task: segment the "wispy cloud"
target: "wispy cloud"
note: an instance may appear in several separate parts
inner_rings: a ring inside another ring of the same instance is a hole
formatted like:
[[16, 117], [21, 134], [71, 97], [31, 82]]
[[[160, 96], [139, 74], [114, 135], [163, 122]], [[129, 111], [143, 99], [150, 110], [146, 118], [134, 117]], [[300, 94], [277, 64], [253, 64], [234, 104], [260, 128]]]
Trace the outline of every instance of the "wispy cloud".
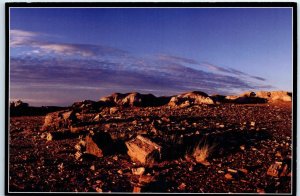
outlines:
[[189, 64], [193, 65], [197, 65], [203, 68], [205, 68], [212, 71], [215, 71], [227, 74], [232, 74], [238, 76], [248, 76], [251, 78], [262, 81], [265, 81], [266, 79], [257, 76], [253, 76], [243, 72], [235, 69], [226, 67], [218, 66], [208, 62], [202, 62], [200, 63], [195, 60], [186, 58], [169, 55], [160, 54], [158, 57], [160, 60], [169, 62], [178, 63]]
[[79, 55], [85, 57], [99, 56], [106, 55], [124, 55], [128, 53], [123, 50], [111, 47], [99, 45], [85, 44], [61, 43], [46, 41], [41, 41], [41, 37], [45, 36], [45, 34], [21, 30], [14, 29], [10, 31], [10, 47], [14, 48], [15, 47], [24, 47], [31, 48], [29, 52], [37, 54], [49, 54], [53, 53], [57, 55], [70, 56], [74, 56]]
[[11, 30], [10, 31], [10, 46], [12, 47], [16, 47], [24, 45], [24, 44], [29, 42], [29, 41], [38, 36], [38, 33], [21, 30], [13, 29]]

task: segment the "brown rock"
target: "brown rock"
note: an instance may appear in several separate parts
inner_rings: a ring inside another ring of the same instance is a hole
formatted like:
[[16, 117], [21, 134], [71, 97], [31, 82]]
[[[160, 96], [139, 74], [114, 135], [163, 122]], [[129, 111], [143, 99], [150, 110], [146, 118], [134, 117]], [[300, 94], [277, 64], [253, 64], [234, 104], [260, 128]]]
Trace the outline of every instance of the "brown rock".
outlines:
[[114, 114], [118, 112], [120, 110], [116, 107], [112, 107], [111, 109], [110, 107], [110, 111], [109, 109], [110, 114]]
[[184, 191], [186, 187], [186, 184], [185, 183], [181, 183], [178, 187], [179, 190]]
[[234, 177], [230, 174], [229, 173], [225, 174], [225, 178], [228, 180], [232, 180], [233, 178]]
[[238, 169], [238, 171], [242, 172], [244, 174], [248, 174], [248, 170], [246, 169]]
[[141, 187], [137, 186], [134, 186], [133, 192], [137, 193], [141, 192]]
[[128, 154], [131, 158], [134, 161], [138, 161], [142, 163], [143, 164], [151, 165], [157, 160], [160, 158], [161, 146], [144, 137], [140, 135], [137, 136], [137, 137], [125, 143], [128, 149]]
[[98, 146], [93, 140], [91, 136], [86, 136], [86, 140], [85, 138], [86, 144], [86, 153], [88, 153], [94, 155], [98, 157], [102, 157], [103, 156], [103, 152], [102, 151]]
[[90, 133], [90, 134], [86, 136], [85, 141], [86, 153], [99, 157], [101, 157], [105, 154], [107, 154], [111, 152], [113, 148], [113, 141], [108, 133], [104, 132], [98, 132], [96, 133]]
[[267, 175], [275, 177], [278, 177], [279, 173], [279, 169], [280, 170], [282, 166], [282, 162], [275, 162], [275, 164], [273, 164], [269, 167], [267, 171]]
[[233, 173], [237, 173], [237, 170], [228, 168], [228, 172]]
[[257, 193], [264, 194], [265, 192], [265, 190], [260, 188], [257, 188]]
[[145, 168], [144, 167], [141, 167], [137, 168], [132, 168], [132, 174], [135, 175], [141, 175], [145, 172]]
[[59, 112], [54, 112], [47, 114], [44, 121], [44, 126], [43, 124], [42, 130], [54, 129], [55, 130], [59, 128], [67, 128], [73, 123], [77, 121], [77, 118], [74, 112], [72, 111], [57, 111]]

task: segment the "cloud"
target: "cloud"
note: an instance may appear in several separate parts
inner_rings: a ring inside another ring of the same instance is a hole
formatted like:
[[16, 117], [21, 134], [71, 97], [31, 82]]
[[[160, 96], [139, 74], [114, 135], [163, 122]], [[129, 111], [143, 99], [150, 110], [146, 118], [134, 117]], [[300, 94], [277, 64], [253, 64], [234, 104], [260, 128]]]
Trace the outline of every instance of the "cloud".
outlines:
[[[269, 87], [265, 84], [258, 84], [250, 80], [253, 79], [263, 82], [266, 79], [256, 76], [252, 76], [246, 73], [231, 68], [218, 66], [208, 62], [198, 62], [192, 59], [168, 55], [144, 56], [136, 56], [120, 49], [100, 45], [69, 43], [61, 43], [43, 40], [44, 34], [19, 30], [11, 30], [11, 36], [10, 45], [12, 48], [19, 47], [23, 47], [24, 55], [10, 56], [10, 82], [11, 98], [24, 98], [33, 102], [29, 104], [38, 105], [47, 104], [51, 102], [63, 105], [71, 104], [72, 102], [87, 99], [98, 100], [101, 96], [105, 96], [115, 92], [126, 92], [137, 91], [143, 93], [151, 92], [158, 96], [163, 95], [172, 95], [184, 92], [198, 90], [203, 91], [209, 94], [228, 94], [248, 90]], [[41, 101], [33, 101], [36, 100], [45, 100], [45, 102]]]
[[[148, 71], [146, 66], [141, 69], [125, 69], [116, 63], [109, 63], [105, 61], [85, 60], [76, 61], [71, 59], [65, 60], [53, 59], [15, 58], [11, 58], [10, 73], [11, 83], [13, 87], [17, 86], [21, 86], [33, 89], [37, 92], [46, 91], [46, 92], [60, 89], [64, 89], [64, 94], [68, 90], [75, 90], [82, 91], [83, 89], [88, 90], [106, 92], [114, 92], [121, 91], [125, 92], [134, 91], [138, 91], [142, 89], [149, 89], [157, 95], [166, 95], [166, 92], [176, 93], [194, 90], [200, 90], [209, 93], [222, 93], [227, 94], [236, 89], [243, 90], [249, 90], [254, 86], [236, 77], [217, 74], [189, 68], [179, 64], [171, 64], [172, 69], [153, 69], [151, 62], [144, 62], [150, 68]], [[97, 94], [98, 97], [106, 95], [104, 94]], [[164, 67], [169, 67], [166, 63]], [[74, 98], [78, 95], [74, 93]], [[56, 95], [62, 97], [65, 95]]]
[[197, 65], [203, 68], [210, 69], [208, 70], [220, 72], [222, 73], [235, 75], [240, 76], [248, 76], [251, 78], [262, 81], [265, 81], [265, 79], [261, 77], [255, 76], [250, 75], [241, 71], [231, 68], [227, 68], [219, 66], [206, 62], [202, 62], [200, 63], [192, 59], [185, 58], [169, 55], [160, 54], [159, 56], [158, 54], [158, 59], [163, 61], [177, 63], [189, 64], [193, 65]]
[[25, 43], [27, 43], [34, 38], [38, 36], [38, 33], [26, 31], [14, 29], [13, 29], [11, 30], [10, 31], [10, 46], [12, 47], [16, 47], [21, 46]]
[[262, 81], [266, 81], [266, 79], [261, 77], [255, 76], [251, 76], [252, 78]]
[[14, 29], [10, 31], [10, 47], [14, 48], [17, 47], [26, 47], [31, 49], [28, 54], [32, 54], [33, 53], [41, 55], [45, 55], [53, 53], [53, 54], [65, 56], [75, 56], [79, 55], [83, 57], [100, 57], [104, 55], [110, 55], [115, 56], [126, 55], [127, 51], [122, 50], [111, 47], [99, 45], [85, 44], [61, 43], [54, 42], [48, 41], [42, 41], [42, 39], [46, 34], [27, 31]]

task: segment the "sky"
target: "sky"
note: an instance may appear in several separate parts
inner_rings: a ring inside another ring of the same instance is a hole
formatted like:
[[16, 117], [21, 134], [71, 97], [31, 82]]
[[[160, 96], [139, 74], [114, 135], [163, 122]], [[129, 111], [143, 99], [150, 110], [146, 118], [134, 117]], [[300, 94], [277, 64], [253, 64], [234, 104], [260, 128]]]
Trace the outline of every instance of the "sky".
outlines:
[[74, 101], [91, 100], [98, 100], [115, 92], [125, 93], [130, 92], [151, 93], [157, 96], [172, 95], [197, 90], [212, 94], [239, 94], [245, 91], [270, 90], [278, 90], [293, 91], [292, 64], [292, 8], [287, 8], [10, 8], [10, 100], [16, 100], [20, 99], [34, 106], [51, 105], [64, 106], [71, 105]]

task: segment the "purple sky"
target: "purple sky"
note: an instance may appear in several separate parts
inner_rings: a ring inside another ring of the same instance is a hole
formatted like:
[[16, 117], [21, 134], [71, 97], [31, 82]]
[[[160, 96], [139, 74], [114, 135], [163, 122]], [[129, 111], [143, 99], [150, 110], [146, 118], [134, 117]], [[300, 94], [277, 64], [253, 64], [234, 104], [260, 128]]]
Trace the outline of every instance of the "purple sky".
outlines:
[[194, 90], [199, 90], [211, 94], [234, 94], [250, 90], [283, 90], [292, 91], [292, 8], [202, 8], [166, 9], [94, 8], [90, 9], [68, 8], [10, 8], [10, 100], [21, 99], [34, 106], [47, 105], [69, 105], [76, 101], [87, 99], [97, 100], [114, 92], [130, 92], [135, 91], [157, 95], [171, 95]]

